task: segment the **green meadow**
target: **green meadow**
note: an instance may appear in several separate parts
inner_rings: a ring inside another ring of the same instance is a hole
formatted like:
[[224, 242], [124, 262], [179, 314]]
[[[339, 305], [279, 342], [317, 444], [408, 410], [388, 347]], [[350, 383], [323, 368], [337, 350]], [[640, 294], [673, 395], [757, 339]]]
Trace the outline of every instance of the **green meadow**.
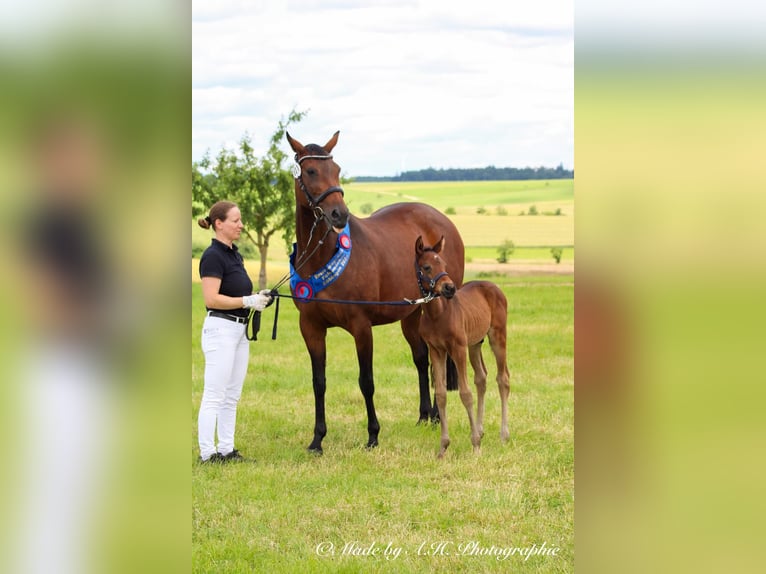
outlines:
[[[357, 384], [358, 370], [353, 339], [339, 328], [328, 331], [326, 412], [328, 428], [322, 457], [305, 451], [313, 433], [314, 407], [310, 363], [298, 326], [298, 313], [290, 300], [280, 300], [276, 340], [271, 338], [276, 306], [264, 310], [258, 341], [252, 342], [249, 368], [238, 411], [237, 448], [255, 462], [212, 466], [197, 463], [196, 419], [203, 388], [204, 360], [199, 343], [204, 310], [196, 269], [199, 260], [192, 259], [192, 353], [190, 462], [192, 485], [192, 571], [196, 573], [305, 572], [377, 573], [468, 572], [570, 573], [574, 570], [574, 411], [573, 399], [574, 273], [512, 275], [503, 271], [504, 265], [485, 273], [467, 269], [466, 279], [481, 277], [497, 282], [508, 298], [508, 362], [511, 375], [509, 410], [510, 441], [502, 443], [499, 436], [500, 401], [495, 382], [496, 370], [487, 344], [483, 349], [489, 373], [482, 454], [472, 453], [466, 413], [457, 393], [447, 395], [451, 443], [444, 460], [438, 460], [439, 426], [418, 425], [418, 378], [398, 324], [374, 327], [375, 402], [381, 427], [379, 448], [366, 450], [366, 417], [363, 398]], [[495, 261], [497, 245], [508, 237], [518, 246], [508, 266], [524, 261], [550, 261], [550, 246], [565, 246], [563, 262], [574, 263], [572, 182], [497, 182], [346, 185], [346, 200], [354, 213], [397, 201], [421, 201], [456, 212], [452, 215], [467, 245], [467, 261]], [[273, 285], [287, 272], [286, 255], [281, 247], [273, 249], [268, 266], [268, 285]], [[207, 246], [211, 234], [193, 224], [192, 245]], [[540, 212], [561, 208], [565, 215], [517, 215], [534, 204]], [[252, 278], [258, 276], [257, 262], [245, 261]], [[498, 214], [497, 206], [504, 206], [508, 214]], [[486, 214], [475, 213], [483, 205]]]
[[569, 216], [573, 213], [573, 179], [555, 180], [496, 181], [456, 182], [354, 182], [344, 185], [347, 203], [352, 211], [358, 212], [358, 206], [368, 203], [375, 209], [396, 201], [421, 201], [430, 204], [443, 211], [453, 208], [458, 215], [473, 214], [481, 206], [492, 214], [497, 213], [497, 207], [505, 207], [512, 216], [534, 204], [540, 211], [547, 210], [554, 211], [559, 207], [570, 210]]
[[[276, 341], [271, 339], [274, 305], [263, 312], [260, 339], [251, 344], [250, 366], [238, 411], [237, 448], [257, 462], [207, 467], [196, 462], [196, 417], [202, 392], [204, 363], [198, 340], [204, 313], [199, 284], [192, 284], [192, 405], [190, 458], [193, 494], [193, 572], [274, 572], [502, 572], [572, 573], [574, 556], [573, 499], [574, 472], [573, 433], [573, 284], [571, 276], [496, 278], [509, 299], [508, 358], [512, 381], [509, 405], [510, 442], [502, 443], [499, 437], [500, 405], [491, 353], [485, 345], [489, 376], [482, 453], [472, 453], [466, 414], [457, 393], [448, 393], [451, 445], [444, 459], [438, 461], [439, 427], [417, 425], [418, 397], [416, 374], [398, 324], [375, 327], [376, 408], [381, 425], [380, 446], [370, 451], [363, 447], [367, 438], [364, 402], [357, 385], [357, 367], [352, 337], [337, 328], [329, 331], [326, 402], [328, 426], [324, 456], [310, 455], [305, 449], [311, 439], [314, 414], [309, 360], [297, 326], [297, 312], [290, 300], [281, 301]], [[549, 554], [528, 555], [536, 549], [549, 548]]]
[[[498, 248], [506, 239], [514, 242], [516, 249], [508, 261], [531, 261], [552, 262], [550, 247], [563, 247], [562, 261], [574, 262], [574, 180], [557, 180], [451, 182], [384, 182], [362, 183], [354, 182], [344, 185], [346, 203], [355, 215], [362, 217], [375, 210], [395, 202], [418, 201], [432, 205], [448, 215], [459, 229], [466, 246], [466, 260], [471, 261], [496, 261]], [[210, 242], [210, 232], [202, 229], [192, 222], [192, 248], [198, 255]], [[277, 266], [287, 260], [287, 246], [273, 245], [269, 256]], [[534, 205], [539, 215], [526, 215]], [[545, 215], [556, 213], [558, 209], [562, 215]]]

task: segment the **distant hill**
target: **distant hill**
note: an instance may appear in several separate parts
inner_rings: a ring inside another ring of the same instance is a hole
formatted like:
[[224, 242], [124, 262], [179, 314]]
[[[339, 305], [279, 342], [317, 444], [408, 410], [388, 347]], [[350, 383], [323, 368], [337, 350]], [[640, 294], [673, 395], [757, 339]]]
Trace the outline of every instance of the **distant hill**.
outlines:
[[467, 169], [459, 168], [438, 169], [430, 168], [414, 171], [406, 171], [394, 176], [364, 176], [352, 177], [354, 181], [364, 182], [389, 181], [393, 182], [418, 181], [488, 181], [521, 180], [562, 179], [570, 179], [574, 177], [574, 170], [565, 170], [561, 164], [555, 168], [540, 167], [536, 168], [529, 167], [521, 168], [498, 168], [494, 166]]

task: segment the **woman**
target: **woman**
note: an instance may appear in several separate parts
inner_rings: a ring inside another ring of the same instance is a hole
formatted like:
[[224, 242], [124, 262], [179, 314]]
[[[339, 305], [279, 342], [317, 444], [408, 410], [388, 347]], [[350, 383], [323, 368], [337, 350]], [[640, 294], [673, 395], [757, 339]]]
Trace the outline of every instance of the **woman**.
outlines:
[[[198, 437], [201, 463], [237, 461], [245, 460], [234, 445], [236, 411], [248, 365], [249, 355], [249, 342], [246, 336], [247, 324], [250, 309], [263, 310], [272, 300], [268, 289], [252, 295], [253, 284], [244, 267], [243, 259], [234, 243], [240, 236], [243, 227], [240, 210], [235, 203], [220, 200], [212, 206], [208, 216], [197, 221], [202, 228], [215, 230], [215, 238], [202, 255], [199, 266], [203, 295], [207, 313], [203, 326], [201, 342], [205, 360], [204, 389], [198, 419]], [[218, 444], [214, 443], [217, 429]]]

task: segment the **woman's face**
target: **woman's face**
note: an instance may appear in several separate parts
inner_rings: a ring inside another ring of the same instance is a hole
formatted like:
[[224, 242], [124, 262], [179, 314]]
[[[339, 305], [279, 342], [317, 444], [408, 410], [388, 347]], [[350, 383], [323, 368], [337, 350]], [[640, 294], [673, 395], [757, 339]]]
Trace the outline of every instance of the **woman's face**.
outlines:
[[220, 234], [223, 239], [230, 243], [238, 239], [244, 226], [241, 220], [241, 214], [238, 207], [232, 207], [227, 213], [226, 220], [219, 220], [217, 232]]

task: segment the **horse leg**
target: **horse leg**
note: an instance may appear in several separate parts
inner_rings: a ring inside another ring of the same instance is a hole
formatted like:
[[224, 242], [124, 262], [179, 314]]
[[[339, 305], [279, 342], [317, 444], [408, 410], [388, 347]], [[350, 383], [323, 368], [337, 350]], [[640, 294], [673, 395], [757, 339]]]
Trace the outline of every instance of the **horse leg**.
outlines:
[[487, 370], [484, 363], [481, 349], [482, 341], [477, 344], [469, 347], [469, 357], [474, 373], [474, 381], [477, 391], [477, 413], [476, 422], [479, 435], [483, 438], [484, 434], [483, 423], [485, 402], [485, 398], [487, 375]]
[[450, 354], [455, 362], [458, 375], [459, 394], [467, 413], [470, 425], [471, 433], [471, 442], [475, 453], [480, 453], [481, 438], [473, 413], [473, 396], [470, 388], [467, 382], [467, 365], [466, 348], [461, 346], [456, 346], [451, 349]]
[[400, 323], [403, 334], [411, 349], [413, 361], [418, 372], [420, 399], [418, 424], [426, 423], [431, 418], [432, 422], [438, 421], [438, 411], [435, 400], [432, 404], [429, 380], [429, 352], [426, 344], [419, 333], [419, 325], [421, 312], [420, 309], [404, 318]]
[[308, 447], [309, 451], [318, 454], [323, 454], [322, 441], [327, 432], [325, 415], [326, 369], [326, 329], [317, 328], [301, 321], [300, 328], [311, 359], [312, 371], [312, 383], [315, 401], [315, 422], [313, 439]]
[[447, 420], [447, 413], [446, 409], [447, 403], [446, 374], [446, 354], [438, 351], [431, 347], [430, 349], [431, 365], [435, 391], [435, 400], [439, 414], [439, 418], [441, 427], [440, 450], [438, 454], [438, 458], [443, 458], [450, 443]]
[[373, 352], [373, 346], [372, 329], [368, 324], [365, 328], [357, 330], [353, 333], [355, 341], [359, 366], [359, 386], [365, 401], [368, 420], [368, 439], [367, 448], [373, 448], [378, 446], [378, 438], [380, 427], [376, 414], [373, 397], [375, 392], [374, 385], [372, 364]]
[[504, 314], [499, 319], [497, 326], [493, 327], [490, 333], [490, 345], [496, 359], [497, 373], [497, 381], [501, 402], [501, 427], [500, 436], [503, 441], [507, 441], [510, 436], [508, 424], [508, 402], [510, 391], [510, 378], [506, 354], [506, 315]]

